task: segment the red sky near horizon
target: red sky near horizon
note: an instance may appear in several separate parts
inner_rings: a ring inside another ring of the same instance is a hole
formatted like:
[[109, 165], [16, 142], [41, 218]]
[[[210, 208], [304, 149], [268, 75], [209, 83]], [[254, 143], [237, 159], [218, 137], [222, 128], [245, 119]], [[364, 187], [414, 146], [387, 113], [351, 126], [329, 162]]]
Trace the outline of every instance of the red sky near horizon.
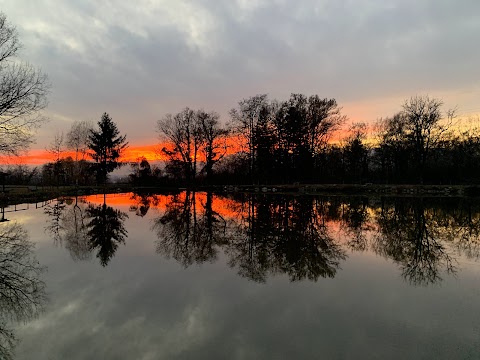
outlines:
[[[126, 162], [135, 162], [140, 158], [145, 157], [149, 162], [164, 161], [168, 158], [160, 151], [164, 147], [169, 147], [169, 145], [166, 141], [165, 143], [150, 144], [142, 145], [130, 144], [121, 157], [121, 161]], [[40, 166], [49, 162], [55, 161], [54, 156], [45, 149], [30, 149], [27, 154], [16, 157], [0, 158], [0, 165], [15, 165], [20, 164], [27, 165]], [[227, 154], [233, 154], [241, 150], [243, 140], [237, 136], [232, 136], [227, 139]], [[337, 143], [348, 136], [349, 131], [345, 129], [340, 129], [335, 132], [330, 140], [330, 143]], [[62, 159], [70, 156], [75, 159], [75, 153], [71, 151], [64, 151], [62, 154]]]
[[[166, 157], [162, 154], [161, 149], [169, 144], [165, 143], [164, 144], [130, 145], [125, 149], [120, 161], [125, 162], [135, 162], [140, 158], [145, 157], [149, 162], [160, 161], [165, 161]], [[27, 154], [16, 157], [10, 157], [7, 161], [0, 159], [0, 163], [14, 165], [20, 164], [38, 166], [55, 161], [54, 156], [45, 149], [30, 149]], [[227, 146], [228, 144], [227, 154], [233, 154], [241, 150], [242, 145], [241, 142], [243, 141], [236, 136], [227, 139]], [[330, 141], [335, 142], [346, 136], [346, 131], [339, 131]], [[64, 151], [62, 154], [62, 159], [70, 156], [75, 159], [75, 153], [71, 151]]]
[[[130, 144], [121, 157], [121, 161], [126, 162], [135, 162], [140, 158], [145, 157], [149, 162], [166, 160], [166, 157], [161, 152], [162, 147], [166, 146], [169, 147], [167, 143], [163, 144], [134, 145]], [[8, 162], [3, 162], [10, 164], [41, 165], [55, 160], [54, 156], [45, 149], [31, 149], [27, 154], [16, 157], [12, 157], [8, 159]], [[232, 154], [239, 151], [241, 146], [238, 138], [232, 137], [226, 140], [228, 145], [227, 154]], [[62, 158], [70, 156], [75, 159], [75, 153], [70, 151], [63, 151]], [[2, 162], [0, 158], [0, 165]]]
[[[121, 159], [122, 161], [129, 162], [135, 161], [139, 158], [144, 157], [149, 161], [163, 160], [160, 152], [157, 153], [156, 149], [160, 146], [156, 145], [139, 145], [137, 146], [130, 146], [126, 149], [124, 154]], [[22, 155], [17, 158], [11, 158], [13, 164], [42, 165], [46, 163], [54, 161], [54, 156], [46, 150], [38, 149], [32, 149], [26, 155]], [[73, 152], [66, 151], [61, 154], [63, 158], [70, 156], [75, 159], [75, 153]]]

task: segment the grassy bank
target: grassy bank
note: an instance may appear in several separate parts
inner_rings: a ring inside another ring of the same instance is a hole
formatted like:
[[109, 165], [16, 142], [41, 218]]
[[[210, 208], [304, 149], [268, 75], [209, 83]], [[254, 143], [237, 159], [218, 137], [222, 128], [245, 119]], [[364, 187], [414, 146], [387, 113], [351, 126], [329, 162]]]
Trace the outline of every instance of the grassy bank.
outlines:
[[[99, 194], [103, 193], [104, 189], [104, 186], [86, 187], [81, 187], [77, 188], [73, 186], [64, 186], [58, 187], [44, 186], [5, 186], [5, 192], [0, 191], [0, 205], [3, 206], [25, 203], [35, 203], [50, 200], [62, 196], [88, 195]], [[105, 188], [107, 193], [114, 193], [131, 191], [130, 187], [109, 186]]]

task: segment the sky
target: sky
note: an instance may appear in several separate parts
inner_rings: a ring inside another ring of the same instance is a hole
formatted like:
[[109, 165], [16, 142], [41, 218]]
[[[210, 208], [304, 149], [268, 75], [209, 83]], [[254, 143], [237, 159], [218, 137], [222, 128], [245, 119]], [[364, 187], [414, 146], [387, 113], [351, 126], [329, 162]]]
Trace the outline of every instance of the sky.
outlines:
[[166, 114], [179, 112], [185, 107], [218, 111], [223, 122], [229, 121], [228, 113], [241, 99], [266, 92], [271, 99], [285, 100], [293, 93], [317, 94], [321, 97], [335, 98], [351, 122], [373, 123], [378, 118], [392, 115], [399, 110], [405, 99], [415, 95], [427, 95], [443, 99], [445, 109], [457, 107], [460, 117], [480, 114], [480, 1], [476, 0], [249, 0], [139, 0], [135, 1], [57, 0], [0, 0], [0, 9], [17, 28], [23, 47], [20, 57], [43, 70], [49, 77], [52, 87], [45, 115], [51, 120], [39, 130], [32, 152], [44, 149], [58, 130], [68, 131], [73, 120], [98, 121], [104, 112], [108, 112], [132, 146], [153, 145], [159, 141], [154, 124]]

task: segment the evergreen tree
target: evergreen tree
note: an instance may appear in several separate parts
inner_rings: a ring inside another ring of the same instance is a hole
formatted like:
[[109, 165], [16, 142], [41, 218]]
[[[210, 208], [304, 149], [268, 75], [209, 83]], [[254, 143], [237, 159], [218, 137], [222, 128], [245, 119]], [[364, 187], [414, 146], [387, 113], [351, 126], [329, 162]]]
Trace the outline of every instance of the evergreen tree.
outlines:
[[100, 183], [105, 183], [109, 173], [121, 166], [119, 159], [123, 150], [128, 146], [126, 139], [126, 135], [121, 136], [117, 127], [108, 114], [104, 113], [101, 119], [98, 123], [99, 130], [90, 130], [88, 147], [92, 152], [89, 154], [96, 163], [96, 169], [97, 181]]

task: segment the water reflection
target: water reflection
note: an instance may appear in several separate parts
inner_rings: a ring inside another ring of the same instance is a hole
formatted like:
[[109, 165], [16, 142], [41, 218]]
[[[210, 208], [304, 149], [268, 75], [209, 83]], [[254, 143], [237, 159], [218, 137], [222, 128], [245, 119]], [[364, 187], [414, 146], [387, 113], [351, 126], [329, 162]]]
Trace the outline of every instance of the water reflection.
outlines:
[[76, 196], [74, 205], [69, 207], [64, 213], [62, 217], [62, 227], [64, 231], [62, 239], [65, 243], [65, 247], [69, 252], [73, 260], [79, 260], [81, 261], [91, 259], [91, 250], [89, 242], [89, 238], [86, 224], [88, 223], [88, 213], [86, 210], [86, 206], [84, 202], [80, 202]]
[[213, 196], [210, 192], [204, 196], [198, 197], [195, 192], [187, 192], [182, 194], [172, 195], [167, 204], [163, 215], [154, 220], [153, 230], [156, 232], [158, 239], [156, 246], [157, 252], [169, 258], [173, 258], [186, 267], [194, 263], [212, 262], [217, 259], [219, 247], [228, 243], [226, 231], [226, 221], [221, 215], [212, 209]]
[[[224, 196], [201, 192], [184, 192], [172, 195], [111, 195], [105, 203], [98, 196], [52, 202], [48, 214], [48, 227], [58, 243], [77, 260], [92, 258], [93, 263], [74, 264], [42, 241], [38, 257], [52, 270], [46, 275], [53, 303], [43, 320], [15, 332], [23, 340], [17, 351], [19, 358], [145, 358], [154, 354], [168, 358], [220, 358], [224, 357], [279, 358], [288, 353], [297, 358], [316, 358], [320, 347], [327, 358], [343, 357], [389, 357], [402, 358], [471, 358], [478, 344], [474, 315], [478, 310], [478, 293], [474, 291], [478, 277], [478, 264], [472, 264], [479, 256], [480, 206], [470, 199], [391, 199], [387, 198], [294, 196], [274, 194], [250, 194]], [[32, 210], [18, 219], [33, 219], [31, 226], [36, 231], [39, 210]], [[12, 337], [2, 335], [3, 344], [11, 348]], [[111, 271], [100, 271], [96, 253], [101, 261]], [[455, 310], [455, 316], [438, 316]], [[178, 271], [181, 266], [190, 267], [188, 271]], [[289, 281], [303, 282], [291, 285]]]
[[454, 264], [455, 260], [444, 239], [444, 234], [438, 224], [442, 217], [441, 213], [425, 209], [424, 199], [418, 199], [413, 205], [399, 200], [391, 207], [382, 207], [378, 213], [376, 219], [378, 226], [378, 233], [373, 240], [373, 249], [379, 254], [392, 259], [399, 264], [402, 270], [402, 276], [408, 281], [414, 284], [425, 284], [434, 283], [441, 280], [441, 272], [448, 274], [456, 271]]
[[46, 231], [51, 235], [53, 240], [56, 245], [63, 246], [67, 249], [74, 260], [87, 260], [91, 258], [91, 252], [87, 228], [87, 221], [86, 202], [77, 197], [74, 200], [70, 198], [65, 199], [61, 198], [46, 206], [43, 212], [48, 216], [47, 221]]
[[[239, 194], [228, 197], [215, 195], [211, 193], [189, 191], [171, 195], [131, 194], [125, 196], [125, 205], [143, 221], [153, 221], [152, 229], [156, 236], [155, 244], [157, 253], [175, 260], [185, 267], [206, 262], [215, 262], [224, 253], [228, 265], [241, 276], [256, 282], [265, 282], [270, 276], [285, 275], [292, 281], [311, 280], [335, 277], [350, 254], [358, 252], [372, 252], [396, 263], [404, 279], [411, 284], [423, 286], [439, 282], [446, 276], [454, 275], [459, 271], [457, 261], [458, 255], [477, 260], [480, 253], [480, 209], [469, 199], [431, 199], [343, 197], [326, 197], [255, 194]], [[95, 253], [102, 266], [107, 266], [121, 244], [125, 242], [127, 235], [125, 223], [128, 214], [105, 204], [95, 205], [85, 199], [58, 200], [45, 210], [49, 217], [48, 229], [56, 243], [65, 246], [74, 260], [87, 260]]]
[[140, 193], [133, 193], [131, 197], [132, 204], [130, 207], [130, 211], [134, 211], [136, 216], [144, 217], [148, 212], [151, 206], [157, 207], [160, 199], [159, 195], [148, 192], [142, 192]]
[[105, 197], [103, 204], [98, 205], [94, 205], [83, 199], [75, 198], [74, 203], [72, 199], [60, 199], [45, 208], [45, 212], [48, 216], [46, 230], [52, 237], [55, 244], [65, 247], [69, 252], [73, 260], [89, 260], [96, 250], [96, 256], [99, 260], [102, 266], [107, 266], [117, 251], [119, 244], [124, 244], [128, 233], [124, 225], [124, 221], [129, 215], [106, 204]]
[[67, 205], [63, 199], [60, 199], [44, 207], [44, 212], [48, 217], [48, 222], [46, 227], [46, 231], [52, 236], [55, 244], [62, 244], [62, 234], [63, 230], [62, 221], [62, 216], [67, 207]]
[[120, 210], [116, 210], [104, 203], [102, 205], [94, 206], [90, 204], [86, 210], [87, 218], [89, 220], [87, 227], [87, 233], [89, 241], [90, 249], [97, 251], [96, 257], [99, 259], [102, 266], [106, 266], [115, 254], [120, 243], [125, 243], [125, 239], [127, 236], [127, 231], [124, 226], [124, 222], [128, 215]]
[[375, 228], [372, 225], [370, 215], [368, 209], [368, 199], [360, 197], [353, 198], [347, 203], [341, 203], [341, 211], [339, 215], [344, 226], [345, 233], [348, 240], [347, 244], [349, 248], [355, 251], [364, 251], [368, 249], [368, 241], [367, 234]]
[[326, 224], [324, 214], [318, 210], [323, 206], [319, 200], [311, 197], [260, 197], [250, 196], [238, 202], [237, 218], [233, 221], [232, 228], [233, 235], [227, 245], [226, 252], [230, 256], [229, 265], [238, 268], [241, 275], [255, 281], [264, 282], [269, 274], [286, 273], [292, 281], [307, 279], [315, 281], [320, 277], [334, 277], [341, 261], [345, 259], [346, 255], [345, 251], [333, 238], [330, 230]]
[[9, 326], [13, 322], [26, 322], [37, 316], [43, 309], [46, 299], [45, 283], [39, 278], [45, 269], [39, 265], [34, 253], [34, 245], [28, 238], [28, 234], [21, 224], [0, 224], [0, 359], [13, 359], [13, 353], [17, 340], [15, 334]]
[[374, 201], [359, 197], [348, 199], [336, 197], [328, 198], [305, 196], [240, 195], [230, 199], [215, 197], [211, 194], [186, 192], [182, 194], [171, 196], [162, 215], [154, 220], [153, 228], [158, 238], [157, 252], [169, 258], [173, 258], [186, 267], [192, 264], [216, 260], [221, 248], [227, 256], [229, 266], [238, 270], [239, 275], [258, 282], [265, 282], [270, 275], [286, 274], [292, 282], [307, 279], [313, 281], [327, 277], [333, 278], [339, 270], [341, 262], [346, 260], [348, 252], [371, 251], [397, 263], [405, 280], [414, 285], [428, 285], [441, 281], [443, 276], [457, 273], [456, 257], [459, 252], [471, 258], [479, 258], [480, 212], [469, 203], [467, 211], [459, 211], [458, 199], [446, 203], [421, 199], [385, 199]]

